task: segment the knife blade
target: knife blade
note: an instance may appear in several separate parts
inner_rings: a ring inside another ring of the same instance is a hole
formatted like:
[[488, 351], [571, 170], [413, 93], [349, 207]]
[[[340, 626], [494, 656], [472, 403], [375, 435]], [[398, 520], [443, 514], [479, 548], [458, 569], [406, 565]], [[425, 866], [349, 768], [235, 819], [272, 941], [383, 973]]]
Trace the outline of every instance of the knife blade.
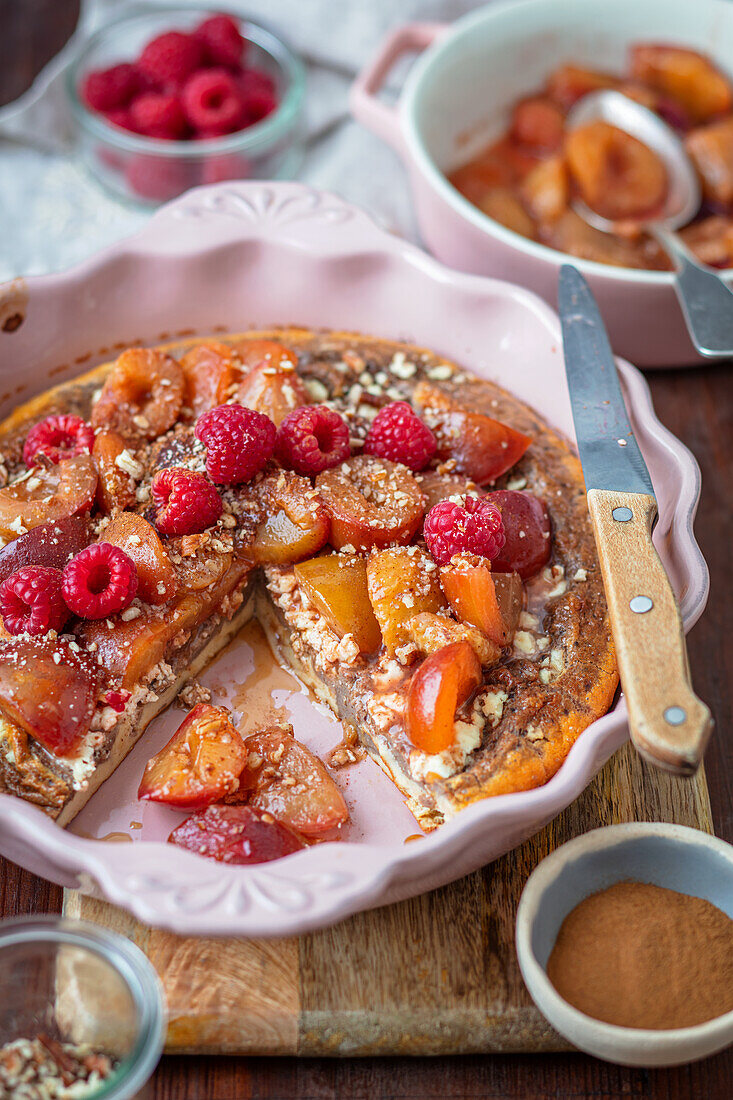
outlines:
[[712, 728], [711, 712], [692, 690], [683, 628], [673, 590], [651, 538], [658, 508], [650, 475], [631, 427], [606, 329], [588, 284], [574, 266], [561, 267], [558, 293], [567, 379], [581, 463], [586, 484], [588, 506], [606, 594], [621, 681], [627, 703], [631, 737], [638, 751], [653, 763], [678, 774], [692, 775], [699, 765]]
[[587, 282], [573, 266], [565, 265], [561, 268], [558, 297], [563, 335], [566, 371], [579, 452], [587, 489], [610, 489], [654, 495], [651, 478], [628, 419], [615, 362], [603, 322]]

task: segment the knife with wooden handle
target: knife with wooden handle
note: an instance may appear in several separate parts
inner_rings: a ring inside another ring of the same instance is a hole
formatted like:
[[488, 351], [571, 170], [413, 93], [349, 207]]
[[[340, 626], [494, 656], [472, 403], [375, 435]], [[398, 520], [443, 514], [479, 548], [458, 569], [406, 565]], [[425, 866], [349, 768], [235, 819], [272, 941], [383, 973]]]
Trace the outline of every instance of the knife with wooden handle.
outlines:
[[683, 629], [674, 593], [651, 538], [657, 515], [657, 503], [649, 473], [629, 422], [616, 367], [603, 322], [587, 282], [573, 266], [564, 264], [560, 272], [559, 301], [567, 379], [590, 513], [606, 592], [622, 687], [626, 698], [631, 736], [636, 749], [654, 764], [681, 775], [693, 775], [701, 761], [713, 724], [709, 708], [693, 693]]

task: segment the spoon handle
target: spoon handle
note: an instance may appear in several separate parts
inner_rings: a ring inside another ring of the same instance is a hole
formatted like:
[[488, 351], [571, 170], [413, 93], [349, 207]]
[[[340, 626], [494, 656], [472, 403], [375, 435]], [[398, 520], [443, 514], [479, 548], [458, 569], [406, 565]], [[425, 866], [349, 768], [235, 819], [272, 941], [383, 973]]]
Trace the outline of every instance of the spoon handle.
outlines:
[[706, 357], [733, 357], [733, 290], [711, 269], [702, 266], [693, 258], [676, 233], [658, 225], [649, 225], [649, 230], [674, 261], [676, 267], [675, 288], [692, 342], [700, 355]]

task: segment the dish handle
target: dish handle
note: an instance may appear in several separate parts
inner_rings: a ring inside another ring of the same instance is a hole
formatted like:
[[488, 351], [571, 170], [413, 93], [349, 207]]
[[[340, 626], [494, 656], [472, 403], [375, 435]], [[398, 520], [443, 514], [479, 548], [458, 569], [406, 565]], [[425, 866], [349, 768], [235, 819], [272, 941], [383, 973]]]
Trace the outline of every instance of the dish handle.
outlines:
[[396, 61], [407, 52], [419, 53], [430, 46], [447, 28], [447, 24], [413, 23], [396, 29], [384, 41], [375, 55], [360, 72], [352, 86], [349, 97], [350, 107], [354, 117], [377, 136], [389, 144], [400, 154], [403, 150], [403, 138], [396, 108], [381, 101], [377, 96]]

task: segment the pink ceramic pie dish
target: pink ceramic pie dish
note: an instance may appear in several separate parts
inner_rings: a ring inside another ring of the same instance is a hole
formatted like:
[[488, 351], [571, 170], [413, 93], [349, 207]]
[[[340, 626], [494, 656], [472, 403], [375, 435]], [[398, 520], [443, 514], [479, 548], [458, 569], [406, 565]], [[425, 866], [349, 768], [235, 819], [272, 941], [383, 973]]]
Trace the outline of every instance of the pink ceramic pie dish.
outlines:
[[[676, 43], [708, 54], [730, 75], [733, 50], [733, 5], [721, 0], [670, 3], [664, 0], [497, 0], [449, 25], [409, 24], [392, 33], [352, 86], [351, 107], [356, 118], [395, 149], [408, 170], [419, 228], [426, 244], [438, 258], [458, 270], [504, 278], [528, 288], [554, 304], [559, 266], [568, 259], [564, 254], [515, 233], [481, 212], [452, 186], [445, 176], [506, 130], [510, 105], [541, 86], [549, 74], [565, 61], [617, 73], [624, 71], [629, 45], [640, 42]], [[643, 367], [683, 366], [699, 361], [690, 341], [675, 292], [673, 273], [629, 269], [572, 259], [592, 286], [609, 330], [614, 350]], [[377, 95], [401, 55], [420, 52], [394, 107]]]
[[[295, 184], [238, 183], [194, 190], [160, 211], [141, 233], [68, 272], [0, 286], [0, 416], [50, 384], [68, 379], [130, 344], [282, 324], [352, 330], [422, 344], [511, 389], [569, 437], [573, 434], [557, 316], [530, 292], [491, 279], [456, 274], [415, 248], [379, 230], [364, 214], [333, 196]], [[343, 790], [353, 818], [342, 841], [320, 844], [270, 864], [242, 868], [211, 862], [163, 843], [173, 824], [167, 807], [138, 803], [135, 793], [146, 758], [167, 740], [181, 713], [162, 715], [66, 832], [39, 810], [8, 795], [0, 796], [0, 853], [41, 876], [106, 897], [152, 925], [196, 935], [285, 936], [320, 927], [358, 911], [421, 893], [461, 876], [512, 849], [572, 802], [627, 736], [624, 699], [580, 736], [562, 767], [550, 782], [534, 790], [492, 798], [472, 806], [434, 833], [406, 844], [419, 831], [396, 789], [368, 759], [348, 769]], [[701, 484], [694, 457], [656, 419], [644, 379], [629, 363], [619, 363], [631, 418], [656, 488], [661, 515], [654, 538], [677, 593], [686, 627], [692, 627], [704, 608], [709, 578], [692, 527]], [[271, 697], [291, 712], [296, 735], [321, 754], [339, 741], [339, 725], [291, 683], [276, 680]], [[218, 702], [230, 700], [232, 684], [245, 682], [254, 657], [245, 640], [215, 661], [204, 678]]]

